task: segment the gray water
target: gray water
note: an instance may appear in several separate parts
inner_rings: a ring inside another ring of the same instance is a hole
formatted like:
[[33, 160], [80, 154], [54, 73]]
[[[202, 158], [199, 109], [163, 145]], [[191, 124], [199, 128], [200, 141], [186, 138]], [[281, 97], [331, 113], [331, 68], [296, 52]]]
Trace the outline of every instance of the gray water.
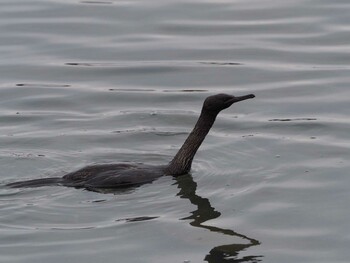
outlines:
[[[277, 262], [349, 262], [350, 251], [349, 136], [350, 120], [350, 2], [346, 0], [239, 0], [225, 1], [203, 0], [184, 1], [174, 0], [109, 0], [79, 1], [57, 0], [0, 0], [0, 262], [121, 262], [125, 263], [164, 262]], [[215, 93], [245, 94], [254, 93], [256, 98], [233, 106], [219, 115], [213, 128], [195, 158], [192, 173], [178, 178], [166, 177], [138, 188], [112, 193], [98, 193], [80, 189], [53, 187], [9, 189], [4, 184], [21, 180], [58, 176], [90, 164], [120, 162], [167, 163], [179, 148], [196, 121], [204, 98]]]

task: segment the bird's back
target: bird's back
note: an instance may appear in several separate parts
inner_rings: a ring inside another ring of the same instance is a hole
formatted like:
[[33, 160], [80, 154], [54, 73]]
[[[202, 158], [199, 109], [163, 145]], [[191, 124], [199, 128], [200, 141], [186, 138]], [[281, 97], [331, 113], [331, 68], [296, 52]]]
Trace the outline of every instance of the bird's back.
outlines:
[[164, 174], [164, 166], [157, 166], [134, 163], [123, 163], [119, 164], [106, 164], [89, 166], [63, 176], [63, 185], [76, 187], [93, 188], [114, 188], [134, 186], [151, 182]]
[[62, 177], [46, 178], [23, 181], [8, 184], [7, 186], [14, 188], [35, 187], [61, 185], [79, 188], [84, 188], [92, 190], [102, 188], [122, 188], [136, 186], [151, 182], [156, 179], [164, 175], [165, 166], [148, 165], [136, 163], [121, 163], [119, 164], [105, 164], [88, 166], [73, 172], [67, 174]]

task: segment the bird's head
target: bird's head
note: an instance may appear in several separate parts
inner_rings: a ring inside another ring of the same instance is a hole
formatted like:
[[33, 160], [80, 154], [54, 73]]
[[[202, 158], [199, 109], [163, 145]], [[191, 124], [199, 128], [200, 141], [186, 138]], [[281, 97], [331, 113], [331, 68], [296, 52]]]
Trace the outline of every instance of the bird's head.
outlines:
[[217, 95], [213, 95], [206, 98], [203, 105], [203, 110], [214, 113], [218, 114], [221, 111], [229, 107], [234, 103], [248, 99], [254, 98], [255, 96], [254, 94], [250, 94], [243, 96], [236, 96], [225, 94], [215, 94]]

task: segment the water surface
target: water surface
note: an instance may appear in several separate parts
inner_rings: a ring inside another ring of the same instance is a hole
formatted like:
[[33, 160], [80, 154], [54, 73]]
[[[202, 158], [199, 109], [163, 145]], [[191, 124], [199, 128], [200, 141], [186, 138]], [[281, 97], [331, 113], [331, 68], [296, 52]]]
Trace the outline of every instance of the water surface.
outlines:
[[[0, 262], [7, 262], [205, 262], [348, 262], [350, 241], [349, 228], [349, 134], [350, 6], [347, 1], [302, 0], [294, 1], [253, 0], [247, 1], [159, 1], [126, 1], [1, 0], [0, 21], [0, 183]], [[14, 181], [62, 175], [91, 163], [138, 162], [161, 164], [168, 162], [177, 151], [196, 121], [204, 98], [219, 92], [241, 95], [254, 93], [257, 98], [236, 105], [220, 114], [212, 130], [196, 156], [191, 174], [177, 178], [165, 177], [139, 188], [113, 193], [100, 193], [61, 187], [47, 187], [28, 189], [8, 189], [3, 185]]]

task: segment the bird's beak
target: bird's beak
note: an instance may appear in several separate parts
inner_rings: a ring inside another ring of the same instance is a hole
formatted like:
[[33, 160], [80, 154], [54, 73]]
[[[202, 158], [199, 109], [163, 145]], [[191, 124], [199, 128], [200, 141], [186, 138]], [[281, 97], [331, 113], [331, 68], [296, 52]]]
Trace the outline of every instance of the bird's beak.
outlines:
[[254, 98], [256, 96], [253, 94], [249, 94], [247, 95], [234, 97], [229, 101], [233, 101], [231, 102], [233, 103], [241, 101], [248, 99]]

